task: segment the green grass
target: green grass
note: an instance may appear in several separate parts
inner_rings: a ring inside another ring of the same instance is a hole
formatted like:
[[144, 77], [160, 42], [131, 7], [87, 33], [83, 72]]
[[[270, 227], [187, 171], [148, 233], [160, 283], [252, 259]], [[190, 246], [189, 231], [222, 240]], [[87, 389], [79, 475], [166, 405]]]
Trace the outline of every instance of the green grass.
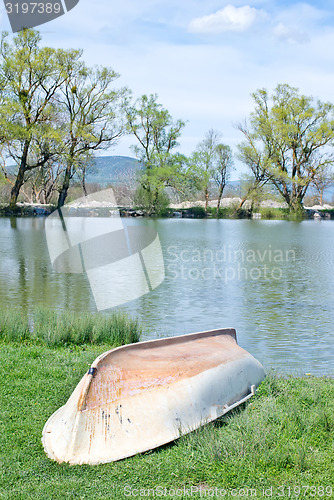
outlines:
[[[74, 388], [95, 358], [111, 345], [94, 345], [51, 347], [29, 341], [14, 343], [0, 341], [1, 388], [0, 393], [0, 498], [20, 500], [33, 499], [80, 499], [95, 500], [134, 498], [143, 498], [140, 489], [153, 491], [167, 493], [163, 498], [191, 498], [185, 495], [173, 496], [173, 490], [202, 488], [202, 496], [193, 494], [193, 498], [203, 498], [218, 488], [234, 494], [234, 498], [242, 498], [244, 491], [255, 489], [258, 497], [263, 498], [263, 489], [273, 488], [272, 498], [329, 498], [324, 489], [324, 496], [320, 487], [334, 487], [334, 380], [329, 378], [279, 378], [268, 375], [254, 398], [225, 417], [159, 449], [117, 462], [95, 466], [72, 466], [56, 463], [48, 459], [42, 448], [41, 437], [44, 424], [50, 415], [67, 401]], [[127, 496], [126, 486], [137, 489], [138, 495]], [[304, 487], [299, 497], [287, 491]]]
[[186, 439], [189, 447], [202, 455], [202, 461], [216, 463], [228, 484], [238, 488], [242, 483], [256, 487], [260, 477], [266, 486], [285, 484], [298, 485], [302, 484], [331, 485], [334, 479], [334, 467], [332, 460], [334, 449], [333, 439], [334, 435], [334, 379], [300, 378], [277, 378], [269, 376], [259, 388], [257, 396], [242, 410], [238, 410], [211, 426], [189, 435]]
[[38, 341], [49, 346], [95, 344], [109, 343], [114, 346], [118, 346], [139, 341], [142, 332], [138, 321], [131, 318], [122, 313], [113, 313], [109, 315], [86, 313], [76, 313], [65, 311], [57, 311], [37, 307], [29, 318], [19, 309], [0, 309], [0, 339], [13, 342], [27, 340]]

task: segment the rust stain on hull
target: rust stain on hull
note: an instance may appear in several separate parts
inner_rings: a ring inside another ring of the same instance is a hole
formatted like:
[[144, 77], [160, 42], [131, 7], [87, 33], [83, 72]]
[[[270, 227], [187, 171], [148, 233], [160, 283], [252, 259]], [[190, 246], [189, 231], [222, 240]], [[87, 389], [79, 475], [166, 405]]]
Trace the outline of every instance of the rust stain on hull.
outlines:
[[85, 404], [81, 409], [91, 409], [102, 404], [117, 401], [121, 396], [125, 398], [153, 388], [164, 387], [185, 378], [189, 378], [216, 366], [227, 363], [247, 355], [246, 351], [237, 346], [233, 336], [225, 335], [226, 336], [204, 337], [178, 344], [158, 344], [150, 349], [142, 348], [140, 344], [135, 345], [138, 349], [112, 351], [104, 356], [102, 360], [95, 365], [97, 372], [90, 385], [90, 389], [87, 395]]

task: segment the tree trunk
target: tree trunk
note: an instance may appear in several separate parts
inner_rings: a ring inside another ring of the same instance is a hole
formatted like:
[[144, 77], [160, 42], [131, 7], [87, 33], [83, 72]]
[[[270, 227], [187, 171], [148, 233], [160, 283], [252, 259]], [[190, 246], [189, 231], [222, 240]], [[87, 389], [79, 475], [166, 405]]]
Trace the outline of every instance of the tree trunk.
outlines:
[[24, 183], [24, 176], [25, 170], [20, 167], [19, 171], [12, 189], [11, 192], [10, 204], [9, 205], [10, 209], [14, 209], [16, 206], [17, 201], [20, 191], [21, 188]]
[[157, 209], [158, 204], [159, 192], [158, 188], [157, 187], [154, 193], [152, 201], [151, 208], [149, 212], [149, 215], [155, 214]]
[[251, 201], [250, 212], [250, 214], [253, 214], [254, 211], [255, 201], [253, 198]]
[[15, 182], [11, 191], [11, 197], [9, 205], [10, 209], [15, 209], [18, 197], [21, 189], [24, 183], [24, 179], [25, 173], [27, 169], [27, 158], [29, 149], [30, 141], [25, 141], [23, 152], [19, 169]]
[[247, 195], [243, 197], [239, 205], [238, 210], [240, 210], [243, 206], [247, 199], [249, 195], [249, 192]]
[[303, 202], [303, 197], [299, 195], [290, 198], [289, 208], [290, 212], [291, 213], [295, 214], [302, 213], [303, 211], [302, 200]]
[[83, 171], [82, 184], [84, 195], [87, 196], [86, 181], [86, 171], [84, 167]]
[[217, 202], [217, 217], [218, 215], [218, 214], [220, 207], [221, 200], [224, 188], [224, 186], [220, 186]]
[[70, 183], [71, 176], [72, 170], [72, 164], [68, 163], [66, 168], [65, 173], [63, 184], [61, 189], [59, 193], [57, 209], [61, 208], [64, 204], [67, 196]]

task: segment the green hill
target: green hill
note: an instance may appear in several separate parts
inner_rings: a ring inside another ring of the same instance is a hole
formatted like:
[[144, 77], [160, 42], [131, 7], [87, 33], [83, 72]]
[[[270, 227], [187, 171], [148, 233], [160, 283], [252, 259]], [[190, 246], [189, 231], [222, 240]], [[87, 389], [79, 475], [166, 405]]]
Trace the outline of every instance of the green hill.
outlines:
[[141, 168], [140, 162], [134, 158], [123, 156], [104, 156], [102, 157], [96, 157], [87, 169], [86, 182], [89, 183], [96, 183], [105, 186], [109, 184], [121, 184], [126, 183], [128, 184], [134, 182], [138, 173]]

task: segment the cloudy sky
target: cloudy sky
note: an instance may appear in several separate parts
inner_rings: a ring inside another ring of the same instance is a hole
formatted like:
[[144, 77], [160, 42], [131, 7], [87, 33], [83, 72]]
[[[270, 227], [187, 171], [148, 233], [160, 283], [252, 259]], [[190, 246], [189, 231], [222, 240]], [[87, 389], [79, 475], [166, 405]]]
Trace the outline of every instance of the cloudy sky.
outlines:
[[[99, 64], [111, 67], [121, 74], [118, 84], [130, 87], [135, 97], [145, 93], [157, 93], [162, 104], [173, 116], [188, 121], [180, 142], [180, 151], [189, 155], [210, 128], [221, 130], [224, 142], [233, 147], [243, 138], [233, 125], [246, 119], [253, 107], [250, 94], [259, 88], [274, 89], [278, 83], [286, 83], [299, 88], [301, 92], [334, 102], [334, 9], [333, 0], [298, 2], [283, 0], [253, 0], [246, 2], [235, 0], [171, 0], [167, 1], [157, 0], [80, 0], [79, 4], [69, 13], [39, 28], [45, 45], [67, 48], [83, 48], [85, 61], [90, 65]], [[129, 147], [131, 140], [127, 137], [110, 154], [133, 155]], [[1, 28], [10, 31], [8, 20], [2, 8]], [[235, 177], [243, 170], [239, 164]]]

